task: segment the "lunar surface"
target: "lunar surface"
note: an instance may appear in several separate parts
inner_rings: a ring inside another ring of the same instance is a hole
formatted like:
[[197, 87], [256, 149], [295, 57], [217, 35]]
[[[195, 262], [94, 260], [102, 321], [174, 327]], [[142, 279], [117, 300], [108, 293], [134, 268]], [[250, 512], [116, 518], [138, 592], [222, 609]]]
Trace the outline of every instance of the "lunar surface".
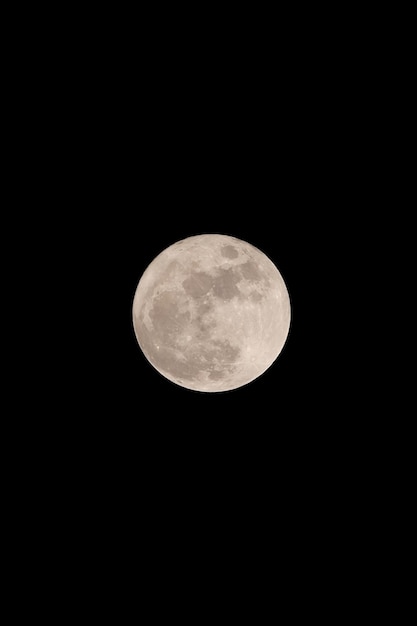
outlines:
[[290, 302], [286, 286], [277, 268], [265, 254], [251, 244], [230, 236], [217, 234], [203, 234], [184, 239], [168, 247], [151, 262], [140, 279], [133, 301], [133, 324], [137, 340], [145, 356], [157, 371], [172, 382], [189, 389], [204, 392], [217, 392], [235, 389], [255, 380], [271, 366], [281, 352], [289, 332], [290, 320]]

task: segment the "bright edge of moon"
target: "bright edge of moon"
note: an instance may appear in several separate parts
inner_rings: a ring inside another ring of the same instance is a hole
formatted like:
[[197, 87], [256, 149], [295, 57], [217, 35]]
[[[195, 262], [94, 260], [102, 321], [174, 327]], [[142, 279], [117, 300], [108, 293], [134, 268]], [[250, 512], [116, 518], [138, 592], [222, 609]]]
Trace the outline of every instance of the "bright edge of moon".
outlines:
[[233, 390], [251, 382], [264, 373], [277, 359], [286, 341], [290, 327], [291, 307], [287, 289], [279, 270], [266, 255], [251, 244], [231, 236], [218, 234], [201, 234], [178, 241], [161, 252], [148, 266], [140, 279], [134, 296], [132, 313], [134, 331], [141, 350], [152, 366], [167, 379], [187, 389], [203, 392], [219, 392]]

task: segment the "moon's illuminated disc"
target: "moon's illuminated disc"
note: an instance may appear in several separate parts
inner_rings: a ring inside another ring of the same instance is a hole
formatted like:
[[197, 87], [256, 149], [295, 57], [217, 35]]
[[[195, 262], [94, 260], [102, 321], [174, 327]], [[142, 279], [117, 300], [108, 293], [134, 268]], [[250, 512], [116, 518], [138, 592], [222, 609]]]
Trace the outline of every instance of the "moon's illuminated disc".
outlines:
[[133, 302], [133, 325], [138, 342], [145, 356], [157, 371], [172, 382], [189, 389], [205, 392], [219, 392], [238, 388], [254, 380], [266, 371], [280, 354], [288, 335], [290, 323], [290, 301], [286, 286], [278, 269], [266, 255], [251, 244], [230, 236], [215, 234], [205, 234], [186, 238], [168, 247], [151, 262], [140, 279]]

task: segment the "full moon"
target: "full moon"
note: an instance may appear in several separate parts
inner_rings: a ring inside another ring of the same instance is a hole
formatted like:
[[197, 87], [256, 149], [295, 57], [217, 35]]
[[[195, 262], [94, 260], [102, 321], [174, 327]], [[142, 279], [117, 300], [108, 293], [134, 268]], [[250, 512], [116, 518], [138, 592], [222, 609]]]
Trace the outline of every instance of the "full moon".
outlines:
[[215, 234], [201, 234], [178, 241], [161, 252], [148, 266], [140, 279], [133, 301], [133, 326], [138, 343], [146, 358], [157, 371], [170, 381], [188, 389], [203, 392], [221, 392], [238, 388], [256, 379], [274, 363], [283, 348], [289, 331], [291, 310], [287, 288], [278, 269], [264, 253], [249, 243], [227, 235]]

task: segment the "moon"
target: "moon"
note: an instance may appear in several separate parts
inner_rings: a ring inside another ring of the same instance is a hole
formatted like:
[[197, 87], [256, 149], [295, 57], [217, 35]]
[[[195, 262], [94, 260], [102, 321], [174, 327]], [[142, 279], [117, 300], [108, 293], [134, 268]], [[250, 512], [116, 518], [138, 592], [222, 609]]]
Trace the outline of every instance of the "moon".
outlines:
[[252, 382], [261, 375], [274, 363], [286, 342], [290, 325], [291, 309], [288, 291], [279, 270], [265, 254], [250, 243], [228, 235], [216, 234], [201, 234], [178, 241], [161, 252], [148, 266], [140, 279], [134, 296], [132, 313], [135, 335], [142, 352], [153, 367], [168, 380], [187, 389], [202, 392], [219, 392], [233, 390]]

